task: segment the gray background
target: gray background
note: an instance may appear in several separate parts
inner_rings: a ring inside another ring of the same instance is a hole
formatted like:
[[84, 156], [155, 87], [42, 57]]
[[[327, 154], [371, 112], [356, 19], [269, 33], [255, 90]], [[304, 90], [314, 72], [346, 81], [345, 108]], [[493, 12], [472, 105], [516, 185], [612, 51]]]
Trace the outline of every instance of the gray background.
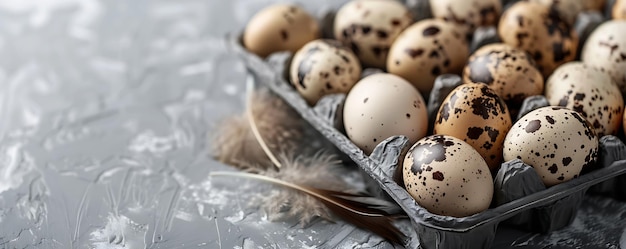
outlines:
[[[259, 186], [257, 182], [208, 179], [209, 171], [232, 169], [209, 159], [208, 139], [215, 124], [225, 116], [242, 110], [246, 72], [242, 63], [228, 51], [225, 35], [240, 30], [256, 11], [276, 1], [268, 0], [152, 0], [0, 0], [0, 248], [386, 248], [391, 246], [378, 237], [340, 221], [334, 224], [320, 221], [304, 228], [291, 221], [270, 222], [264, 213], [249, 209], [248, 204]], [[504, 228], [500, 229], [495, 247], [532, 248], [618, 248], [626, 225], [626, 204], [601, 197], [588, 197], [572, 227], [547, 235], [529, 234]], [[324, 0], [301, 3], [312, 13], [321, 13], [326, 8], [340, 6], [343, 1]]]

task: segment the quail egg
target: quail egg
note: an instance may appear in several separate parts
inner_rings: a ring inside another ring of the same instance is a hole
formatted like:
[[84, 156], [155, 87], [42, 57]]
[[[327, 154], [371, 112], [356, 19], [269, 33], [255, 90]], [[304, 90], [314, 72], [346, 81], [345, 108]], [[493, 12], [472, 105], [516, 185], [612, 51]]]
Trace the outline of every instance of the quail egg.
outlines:
[[407, 154], [403, 163], [403, 180], [408, 193], [415, 199], [418, 204], [434, 214], [458, 217], [464, 217], [484, 211], [489, 207], [492, 199], [494, 186], [489, 168], [478, 152], [473, 147], [459, 139], [450, 136], [440, 135], [433, 135], [422, 139], [413, 145]]
[[276, 4], [262, 10], [252, 17], [245, 29], [243, 36], [243, 43], [245, 48], [261, 57], [265, 57], [274, 52], [285, 51], [295, 52], [308, 42], [317, 39], [320, 34], [318, 22], [302, 8], [294, 5], [284, 4]]
[[597, 157], [598, 149], [598, 138], [589, 122], [578, 112], [563, 107], [547, 106], [530, 112], [515, 123], [507, 135], [504, 144], [503, 156], [505, 161], [519, 159], [534, 168], [546, 186], [552, 186], [569, 180], [578, 176], [583, 168], [594, 163]]
[[325, 95], [335, 93], [347, 93], [360, 78], [361, 72], [361, 66], [356, 56], [339, 42], [334, 40], [316, 40], [308, 43], [296, 53], [291, 63], [290, 72], [291, 82], [307, 102], [312, 105]]
[[581, 58], [583, 62], [588, 65], [596, 68], [601, 71], [609, 73], [614, 81], [618, 86], [624, 95], [626, 92], [626, 31], [626, 20], [611, 20], [602, 24], [594, 30], [586, 42], [583, 48]]
[[464, 33], [469, 34], [473, 33], [476, 28], [483, 26], [496, 25], [502, 10], [502, 4], [500, 0], [430, 0], [430, 4], [433, 15], [436, 18], [441, 18], [445, 20], [459, 25], [463, 27]]
[[356, 0], [349, 2], [340, 8], [336, 15], [334, 25], [334, 34], [335, 38], [350, 46], [353, 51], [365, 66], [384, 69], [388, 52], [390, 47], [398, 35], [413, 22], [410, 10], [398, 1], [380, 0]]

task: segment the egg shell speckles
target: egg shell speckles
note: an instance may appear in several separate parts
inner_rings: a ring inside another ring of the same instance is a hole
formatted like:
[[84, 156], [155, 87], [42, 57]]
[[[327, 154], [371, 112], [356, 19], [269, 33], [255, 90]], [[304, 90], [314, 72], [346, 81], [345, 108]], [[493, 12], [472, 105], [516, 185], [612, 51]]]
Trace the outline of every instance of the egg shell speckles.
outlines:
[[622, 94], [626, 94], [626, 20], [612, 20], [604, 23], [595, 29], [586, 42], [582, 51], [581, 60], [590, 66], [609, 73], [622, 92]]
[[469, 34], [473, 33], [476, 28], [483, 26], [496, 25], [502, 11], [502, 4], [500, 0], [430, 0], [431, 9], [434, 17], [443, 19], [446, 21], [454, 23], [463, 27], [465, 33]]
[[599, 137], [606, 135], [615, 135], [620, 129], [622, 120], [624, 105], [622, 95], [619, 89], [613, 82], [609, 75], [597, 69], [589, 67], [580, 62], [570, 62], [559, 67], [547, 81], [545, 95], [551, 105], [567, 107], [578, 112], [589, 121]]
[[515, 123], [507, 135], [504, 144], [504, 160], [508, 161], [517, 158], [534, 168], [546, 186], [552, 186], [569, 180], [578, 176], [583, 168], [595, 163], [598, 151], [598, 138], [589, 123], [578, 112], [562, 107], [551, 106], [534, 110]]
[[319, 25], [315, 19], [303, 9], [297, 6], [285, 4], [276, 4], [262, 10], [252, 17], [245, 28], [243, 36], [243, 44], [249, 51], [256, 54], [261, 57], [265, 57], [274, 52], [285, 51], [295, 52], [307, 43], [318, 38], [320, 34]]
[[534, 2], [524, 2], [522, 1], [515, 4], [505, 11], [499, 22], [498, 32], [503, 42], [512, 46], [520, 48], [528, 52], [532, 55], [544, 77], [548, 76], [560, 65], [575, 59], [578, 45], [578, 36], [568, 23], [564, 21], [554, 9], [542, 4]]
[[574, 25], [574, 24], [579, 13], [585, 10], [586, 4], [583, 0], [531, 0], [531, 2], [535, 2], [543, 4], [552, 8], [558, 12], [562, 19], [564, 19], [570, 25]]
[[617, 19], [626, 20], [626, 0], [617, 0], [613, 7], [612, 11], [612, 15], [613, 19]]
[[492, 170], [496, 170], [500, 165], [502, 161], [502, 152], [504, 139], [512, 124], [510, 114], [506, 105], [503, 101], [494, 91], [484, 84], [472, 83], [468, 83], [460, 86], [453, 90], [442, 103], [435, 121], [434, 128], [434, 134], [442, 134], [452, 136], [461, 139], [469, 144], [480, 153]]
[[501, 44], [493, 44], [482, 47], [471, 56], [467, 65], [464, 70], [463, 77], [464, 83], [484, 83], [488, 85], [504, 100], [513, 106], [520, 106], [524, 99], [530, 96], [542, 94], [544, 89], [544, 80], [535, 63], [531, 56], [523, 50], [513, 47], [509, 45], [500, 43]]
[[472, 215], [486, 210], [490, 205], [493, 194], [493, 183], [491, 174], [487, 165], [480, 155], [468, 144], [454, 137], [439, 135], [433, 135], [422, 139], [412, 146], [405, 158], [403, 165], [403, 177], [406, 189], [418, 204], [434, 214], [461, 217]]
[[437, 76], [448, 73], [452, 73], [459, 74], [463, 68], [469, 55], [469, 50], [466, 42], [458, 27], [439, 19], [428, 19], [416, 23], [409, 27], [397, 38], [390, 51], [387, 63], [387, 68], [388, 72], [398, 75], [406, 79], [419, 89], [420, 92], [427, 94], [431, 91], [435, 80]]
[[348, 136], [354, 143], [366, 153], [370, 154], [378, 143], [392, 136], [401, 135], [406, 136], [411, 144], [425, 136], [428, 128], [426, 105], [421, 94], [407, 81], [397, 76], [390, 74], [379, 73], [364, 78], [355, 85], [346, 98], [343, 111], [345, 129]]
[[334, 25], [334, 36], [338, 40], [349, 46], [365, 66], [374, 67], [384, 69], [389, 49], [398, 35], [414, 21], [409, 10], [404, 5], [397, 1], [381, 0], [357, 0], [349, 2], [340, 8], [336, 15]]
[[347, 48], [343, 46], [340, 42], [332, 40], [315, 40], [307, 44], [296, 53], [291, 63], [290, 74], [291, 82], [301, 95], [306, 99], [309, 104], [313, 105], [324, 95], [336, 93], [347, 93], [360, 78], [361, 72], [361, 65], [355, 55]]

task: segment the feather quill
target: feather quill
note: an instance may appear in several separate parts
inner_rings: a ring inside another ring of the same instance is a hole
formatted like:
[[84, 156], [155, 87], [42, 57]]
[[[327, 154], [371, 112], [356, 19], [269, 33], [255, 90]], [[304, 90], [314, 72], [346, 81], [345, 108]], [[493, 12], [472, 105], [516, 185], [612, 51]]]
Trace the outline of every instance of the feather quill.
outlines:
[[[330, 215], [327, 210], [331, 210], [333, 214], [340, 217], [356, 226], [367, 229], [392, 242], [398, 244], [402, 244], [407, 237], [392, 223], [398, 218], [403, 215], [393, 215], [371, 206], [366, 203], [351, 200], [350, 197], [358, 197], [359, 195], [340, 192], [291, 183], [283, 180], [268, 176], [250, 173], [238, 172], [212, 172], [210, 175], [214, 177], [219, 176], [225, 176], [246, 178], [258, 180], [278, 185], [287, 188], [287, 191], [294, 191], [305, 194], [323, 203], [326, 207], [316, 206], [313, 212], [322, 212], [316, 215], [330, 220]], [[295, 214], [295, 211], [290, 211], [289, 214]], [[298, 195], [288, 194], [290, 196], [296, 196]], [[315, 203], [313, 202], [301, 202], [304, 203]]]

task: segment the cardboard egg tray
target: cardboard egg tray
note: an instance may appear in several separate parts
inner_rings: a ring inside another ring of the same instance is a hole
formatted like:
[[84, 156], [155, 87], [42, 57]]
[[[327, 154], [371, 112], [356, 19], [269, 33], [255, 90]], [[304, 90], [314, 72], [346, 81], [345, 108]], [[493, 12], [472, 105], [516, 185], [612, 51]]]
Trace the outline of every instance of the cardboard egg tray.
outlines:
[[620, 176], [626, 172], [626, 146], [617, 136], [605, 136], [600, 139], [598, 159], [596, 167], [567, 182], [546, 188], [532, 168], [518, 160], [505, 162], [494, 176], [494, 201], [490, 209], [468, 217], [458, 218], [433, 214], [416, 203], [403, 186], [400, 173], [405, 153], [411, 145], [406, 137], [398, 136], [389, 138], [379, 144], [370, 156], [366, 154], [347, 138], [343, 129], [342, 114], [345, 94], [336, 94], [323, 97], [315, 106], [309, 106], [289, 82], [287, 75], [291, 57], [291, 53], [279, 53], [271, 55], [268, 59], [263, 59], [247, 51], [241, 44], [240, 37], [228, 37], [233, 52], [239, 56], [247, 67], [249, 79], [268, 88], [295, 109], [303, 118], [356, 164], [375, 182], [385, 197], [394, 200], [406, 212], [419, 238], [420, 246], [425, 249], [436, 248], [492, 248], [497, 228], [501, 224], [507, 224], [533, 232], [548, 233], [568, 226], [574, 219], [585, 194], [589, 191], [598, 194], [608, 195], [618, 199], [626, 200], [626, 176]]

